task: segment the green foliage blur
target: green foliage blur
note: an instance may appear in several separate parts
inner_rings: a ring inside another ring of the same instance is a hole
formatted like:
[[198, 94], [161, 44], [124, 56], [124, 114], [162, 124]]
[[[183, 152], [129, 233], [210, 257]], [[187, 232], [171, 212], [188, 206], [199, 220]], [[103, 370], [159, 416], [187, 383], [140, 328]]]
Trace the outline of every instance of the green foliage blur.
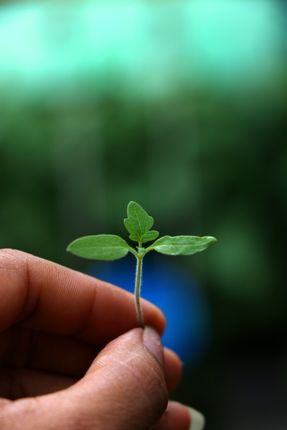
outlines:
[[[147, 2], [121, 3], [86, 2], [90, 22], [101, 23], [95, 50], [87, 42], [92, 33], [82, 37], [84, 17], [80, 4], [66, 9], [63, 2], [41, 9], [42, 22], [30, 33], [32, 45], [16, 43], [13, 29], [25, 27], [25, 20], [36, 22], [37, 15], [29, 2], [25, 16], [25, 2], [10, 10], [4, 3], [0, 9], [0, 246], [17, 248], [80, 269], [85, 268], [65, 252], [66, 244], [84, 234], [112, 233], [122, 235], [123, 231], [119, 220], [124, 217], [128, 201], [135, 200], [153, 214], [161, 234], [215, 235], [220, 242], [203, 256], [176, 262], [199, 278], [209, 301], [213, 320], [216, 350], [236, 338], [253, 340], [264, 334], [272, 348], [272, 333], [280, 333], [287, 329], [286, 289], [287, 148], [286, 141], [287, 86], [286, 71], [286, 7], [281, 2], [159, 2], [156, 6]], [[33, 44], [37, 30], [46, 44], [40, 54]], [[45, 55], [54, 60], [50, 64]]]

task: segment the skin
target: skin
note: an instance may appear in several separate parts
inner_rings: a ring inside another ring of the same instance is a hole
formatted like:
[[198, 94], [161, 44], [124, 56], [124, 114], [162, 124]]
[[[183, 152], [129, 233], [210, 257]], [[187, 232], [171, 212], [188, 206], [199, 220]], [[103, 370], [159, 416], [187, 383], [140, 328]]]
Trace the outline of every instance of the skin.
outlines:
[[96, 429], [115, 430], [172, 430], [188, 430], [190, 423], [189, 413], [184, 405], [168, 401], [169, 392], [180, 382], [181, 364], [177, 355], [169, 349], [163, 349], [157, 341], [154, 350], [148, 349], [145, 338], [152, 333], [154, 341], [157, 337], [156, 332], [162, 334], [165, 326], [165, 319], [160, 310], [150, 303], [143, 300], [143, 308], [146, 324], [154, 329], [148, 333], [137, 326], [132, 295], [114, 286], [53, 263], [19, 251], [11, 250], [0, 250], [0, 430], [29, 430], [33, 428], [40, 430], [92, 430]]

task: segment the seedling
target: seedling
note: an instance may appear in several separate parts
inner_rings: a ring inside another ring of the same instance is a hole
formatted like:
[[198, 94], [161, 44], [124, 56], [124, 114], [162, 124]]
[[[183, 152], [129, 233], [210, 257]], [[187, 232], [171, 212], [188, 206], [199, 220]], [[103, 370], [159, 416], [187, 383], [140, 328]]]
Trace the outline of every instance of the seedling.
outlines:
[[[134, 287], [136, 314], [139, 326], [144, 327], [144, 319], [140, 301], [140, 294], [141, 288], [143, 259], [146, 254], [152, 251], [162, 254], [174, 256], [181, 255], [191, 255], [200, 252], [204, 250], [217, 241], [217, 239], [211, 236], [205, 236], [201, 237], [197, 236], [182, 235], [178, 236], [165, 236], [158, 238], [159, 232], [152, 229], [154, 222], [153, 218], [136, 202], [130, 201], [127, 207], [127, 218], [124, 219], [124, 225], [128, 232], [130, 240], [138, 244], [134, 247], [127, 243], [124, 239], [117, 235], [107, 234], [91, 235], [82, 237], [73, 241], [68, 246], [66, 250], [77, 256], [88, 259], [95, 260], [110, 261], [120, 259], [126, 256], [129, 252], [135, 256], [136, 260], [136, 266], [135, 289]], [[153, 241], [153, 243], [146, 247], [142, 245]]]

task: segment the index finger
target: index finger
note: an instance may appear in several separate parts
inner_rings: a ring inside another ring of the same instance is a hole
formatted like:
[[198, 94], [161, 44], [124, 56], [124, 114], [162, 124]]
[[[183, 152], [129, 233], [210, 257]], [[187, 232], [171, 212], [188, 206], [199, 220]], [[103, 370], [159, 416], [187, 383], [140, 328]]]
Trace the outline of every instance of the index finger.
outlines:
[[[44, 332], [75, 336], [85, 341], [93, 343], [104, 343], [132, 328], [137, 326], [133, 296], [129, 293], [112, 285], [54, 263], [20, 251], [5, 249], [0, 251], [0, 332], [15, 324], [25, 325], [30, 328]], [[149, 302], [143, 300], [142, 303], [146, 324], [154, 327], [160, 334], [164, 331], [165, 319], [161, 311]]]

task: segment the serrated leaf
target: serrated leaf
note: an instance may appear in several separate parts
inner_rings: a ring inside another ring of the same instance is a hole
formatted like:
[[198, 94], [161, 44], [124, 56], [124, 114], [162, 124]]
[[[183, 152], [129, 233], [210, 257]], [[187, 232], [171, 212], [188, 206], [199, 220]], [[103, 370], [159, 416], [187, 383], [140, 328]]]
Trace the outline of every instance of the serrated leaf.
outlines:
[[147, 242], [152, 241], [158, 238], [159, 234], [159, 232], [155, 230], [151, 230], [147, 232], [142, 236], [142, 243], [146, 243]]
[[68, 251], [77, 256], [82, 257], [87, 259], [98, 260], [110, 261], [118, 259], [125, 257], [131, 248], [126, 241], [119, 236], [115, 235], [107, 234], [101, 234], [97, 235], [85, 236], [75, 240], [68, 245], [67, 250]]
[[[144, 235], [152, 228], [154, 221], [152, 217], [137, 203], [133, 201], [128, 203], [127, 212], [128, 217], [124, 219], [124, 224], [129, 234], [130, 239], [134, 241], [143, 243]], [[152, 239], [148, 239], [147, 241]]]
[[217, 242], [217, 239], [211, 236], [205, 236], [201, 237], [197, 236], [187, 236], [184, 235], [180, 236], [164, 236], [159, 239], [151, 245], [148, 249], [150, 250], [154, 250], [162, 254], [175, 256], [178, 255], [191, 255], [203, 251], [211, 245]]

